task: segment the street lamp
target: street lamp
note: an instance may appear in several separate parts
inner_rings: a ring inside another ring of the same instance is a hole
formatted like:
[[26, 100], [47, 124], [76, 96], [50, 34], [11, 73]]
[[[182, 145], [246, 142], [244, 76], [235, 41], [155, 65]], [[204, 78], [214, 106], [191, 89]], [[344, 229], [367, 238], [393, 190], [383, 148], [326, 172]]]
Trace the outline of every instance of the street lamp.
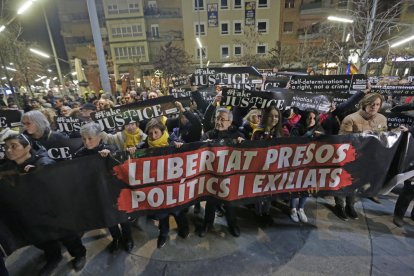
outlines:
[[51, 57], [47, 54], [41, 51], [31, 48], [29, 50], [33, 53], [37, 55], [41, 56], [45, 58], [49, 58]]
[[200, 64], [200, 68], [203, 68], [202, 55], [202, 49], [203, 47], [201, 41], [199, 37], [196, 37], [196, 40], [198, 44], [199, 48], [199, 56]]
[[407, 42], [412, 41], [410, 40], [414, 40], [414, 35], [411, 36], [400, 41], [396, 42], [391, 45], [390, 44], [390, 48], [398, 47], [399, 46], [406, 43]]
[[[340, 57], [340, 63], [341, 65], [344, 57], [344, 44], [349, 41], [350, 37], [350, 33], [349, 32], [346, 36], [346, 25], [344, 25], [343, 30], [341, 42], [342, 43], [340, 51], [341, 56]], [[328, 18], [327, 19], [331, 21], [339, 22], [347, 24], [350, 24], [354, 22], [352, 19], [349, 19], [344, 17], [332, 16], [328, 16]], [[343, 73], [346, 66], [340, 67], [337, 68], [341, 70], [340, 71], [339, 73]]]

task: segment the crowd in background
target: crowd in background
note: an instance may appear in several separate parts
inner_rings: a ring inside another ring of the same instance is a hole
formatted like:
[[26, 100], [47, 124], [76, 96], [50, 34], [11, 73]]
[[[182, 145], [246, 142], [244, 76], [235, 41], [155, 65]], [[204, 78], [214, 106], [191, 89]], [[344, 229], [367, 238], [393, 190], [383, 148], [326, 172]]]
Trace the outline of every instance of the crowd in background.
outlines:
[[[164, 95], [159, 91], [150, 91], [138, 93], [133, 90], [122, 96], [112, 97], [104, 93], [83, 97], [76, 95], [57, 97], [50, 90], [45, 96], [34, 98], [22, 97], [23, 107], [22, 126], [21, 130], [1, 129], [0, 138], [6, 148], [6, 158], [0, 170], [13, 169], [23, 172], [29, 172], [39, 166], [45, 166], [56, 162], [48, 157], [42, 144], [46, 141], [81, 137], [84, 145], [75, 152], [74, 158], [92, 154], [100, 154], [104, 159], [118, 151], [122, 151], [134, 154], [138, 149], [173, 146], [179, 148], [185, 143], [230, 139], [237, 143], [242, 143], [247, 140], [270, 140], [282, 137], [318, 137], [322, 135], [330, 135], [387, 131], [387, 119], [379, 112], [386, 101], [380, 94], [370, 93], [370, 89], [358, 91], [345, 102], [337, 106], [332, 105], [328, 113], [321, 114], [315, 109], [300, 110], [296, 107], [283, 111], [272, 105], [264, 109], [250, 109], [224, 107], [220, 105], [222, 99], [221, 88], [217, 86], [215, 99], [211, 102], [206, 102], [197, 90], [193, 92], [190, 108], [186, 108], [178, 101], [174, 103], [179, 111], [178, 116], [156, 118], [143, 122], [138, 122], [131, 118], [126, 123], [122, 130], [107, 133], [91, 120], [91, 113], [122, 105], [159, 97]], [[40, 273], [48, 276], [62, 259], [60, 243], [64, 245], [73, 257], [73, 266], [76, 271], [82, 269], [86, 261], [86, 251], [79, 233], [72, 233], [58, 241], [49, 241], [35, 245], [45, 252], [46, 262]], [[214, 225], [215, 216], [225, 216], [229, 232], [235, 237], [240, 236], [241, 230], [238, 225], [235, 206], [231, 204], [223, 204], [213, 198], [206, 200], [203, 223], [197, 229], [198, 236], [204, 237]], [[178, 227], [178, 235], [184, 239], [189, 235], [188, 208], [177, 212], [160, 214], [151, 218], [158, 220], [159, 234], [156, 247], [162, 248], [168, 240], [169, 227], [169, 216], [174, 216]], [[134, 248], [130, 221], [119, 221], [120, 224], [108, 227], [113, 240], [109, 247], [110, 252], [114, 252], [121, 248], [129, 252]], [[296, 223], [307, 223], [306, 201], [310, 194], [301, 193], [287, 201], [290, 219]], [[341, 220], [358, 219], [359, 216], [354, 207], [356, 199], [353, 195], [345, 197], [335, 197], [335, 213]], [[407, 181], [395, 207], [394, 223], [400, 227], [404, 224], [403, 217], [414, 194], [411, 182]], [[259, 222], [269, 227], [274, 223], [270, 211], [272, 204], [271, 199], [261, 199], [245, 207], [255, 213]], [[58, 132], [55, 120], [56, 116], [66, 116], [77, 117], [86, 122], [75, 136]], [[16, 102], [9, 97], [6, 108], [17, 109]], [[400, 131], [414, 131], [409, 126], [401, 126]], [[194, 207], [194, 213], [200, 213], [200, 203]], [[414, 220], [414, 212], [410, 216]]]

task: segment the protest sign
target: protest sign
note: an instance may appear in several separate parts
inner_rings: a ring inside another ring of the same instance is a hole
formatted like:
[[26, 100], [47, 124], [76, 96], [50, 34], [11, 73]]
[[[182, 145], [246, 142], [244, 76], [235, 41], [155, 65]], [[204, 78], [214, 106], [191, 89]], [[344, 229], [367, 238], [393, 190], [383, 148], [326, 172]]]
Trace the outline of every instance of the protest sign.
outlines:
[[22, 114], [21, 111], [17, 110], [0, 110], [0, 127], [2, 128], [7, 127], [11, 127], [11, 128], [20, 126], [21, 124], [21, 118]]
[[291, 77], [290, 84], [290, 89], [295, 90], [311, 92], [323, 92], [340, 91], [359, 90], [366, 89], [366, 82], [367, 80], [365, 75], [359, 74], [357, 75], [337, 75], [315, 76], [302, 76], [296, 75]]

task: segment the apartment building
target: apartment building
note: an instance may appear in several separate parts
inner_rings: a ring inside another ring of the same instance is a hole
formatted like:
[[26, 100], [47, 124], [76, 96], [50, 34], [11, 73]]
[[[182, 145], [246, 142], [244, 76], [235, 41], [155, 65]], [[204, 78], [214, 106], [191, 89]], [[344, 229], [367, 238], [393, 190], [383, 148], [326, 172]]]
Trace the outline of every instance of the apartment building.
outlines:
[[[206, 66], [209, 61], [209, 66], [220, 66], [227, 63], [232, 63], [238, 60], [243, 54], [253, 54], [266, 55], [271, 48], [274, 47], [279, 38], [280, 8], [280, 1], [262, 0], [223, 0], [219, 1], [215, 0], [182, 0], [185, 50], [191, 55], [194, 64]], [[259, 33], [254, 40], [252, 36], [246, 37], [246, 31]]]

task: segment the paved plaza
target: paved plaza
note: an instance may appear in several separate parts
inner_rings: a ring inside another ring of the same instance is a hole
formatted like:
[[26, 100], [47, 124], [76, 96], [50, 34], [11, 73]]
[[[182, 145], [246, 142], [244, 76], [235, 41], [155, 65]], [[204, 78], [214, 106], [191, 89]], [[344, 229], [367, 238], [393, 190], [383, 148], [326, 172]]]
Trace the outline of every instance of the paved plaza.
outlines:
[[[162, 249], [157, 249], [156, 244], [158, 233], [156, 222], [146, 218], [141, 218], [133, 225], [133, 232], [135, 247], [131, 254], [121, 251], [111, 255], [107, 248], [111, 241], [111, 237], [106, 229], [91, 231], [84, 235], [83, 241], [87, 249], [87, 264], [81, 272], [72, 271], [69, 261], [70, 255], [65, 251], [63, 260], [53, 275], [247, 275], [407, 275], [414, 275], [414, 223], [407, 212], [404, 227], [398, 228], [392, 222], [392, 215], [397, 195], [391, 192], [388, 196], [381, 196], [381, 205], [366, 199], [359, 200], [355, 206], [360, 215], [358, 220], [341, 221], [332, 211], [334, 203], [333, 197], [307, 199], [306, 210], [309, 220], [309, 224], [295, 224], [288, 216], [288, 206], [281, 202], [277, 202], [272, 210], [274, 225], [265, 227], [256, 220], [252, 210], [242, 208], [238, 208], [239, 224], [242, 232], [240, 238], [235, 238], [228, 233], [224, 219], [217, 217], [214, 229], [201, 239], [195, 232], [195, 225], [201, 224], [201, 216], [195, 216], [191, 209], [189, 213], [192, 231], [186, 240], [177, 236], [175, 221], [171, 218], [170, 239]], [[7, 258], [6, 263], [11, 275], [35, 275], [44, 263], [43, 252], [32, 246], [23, 248]]]

